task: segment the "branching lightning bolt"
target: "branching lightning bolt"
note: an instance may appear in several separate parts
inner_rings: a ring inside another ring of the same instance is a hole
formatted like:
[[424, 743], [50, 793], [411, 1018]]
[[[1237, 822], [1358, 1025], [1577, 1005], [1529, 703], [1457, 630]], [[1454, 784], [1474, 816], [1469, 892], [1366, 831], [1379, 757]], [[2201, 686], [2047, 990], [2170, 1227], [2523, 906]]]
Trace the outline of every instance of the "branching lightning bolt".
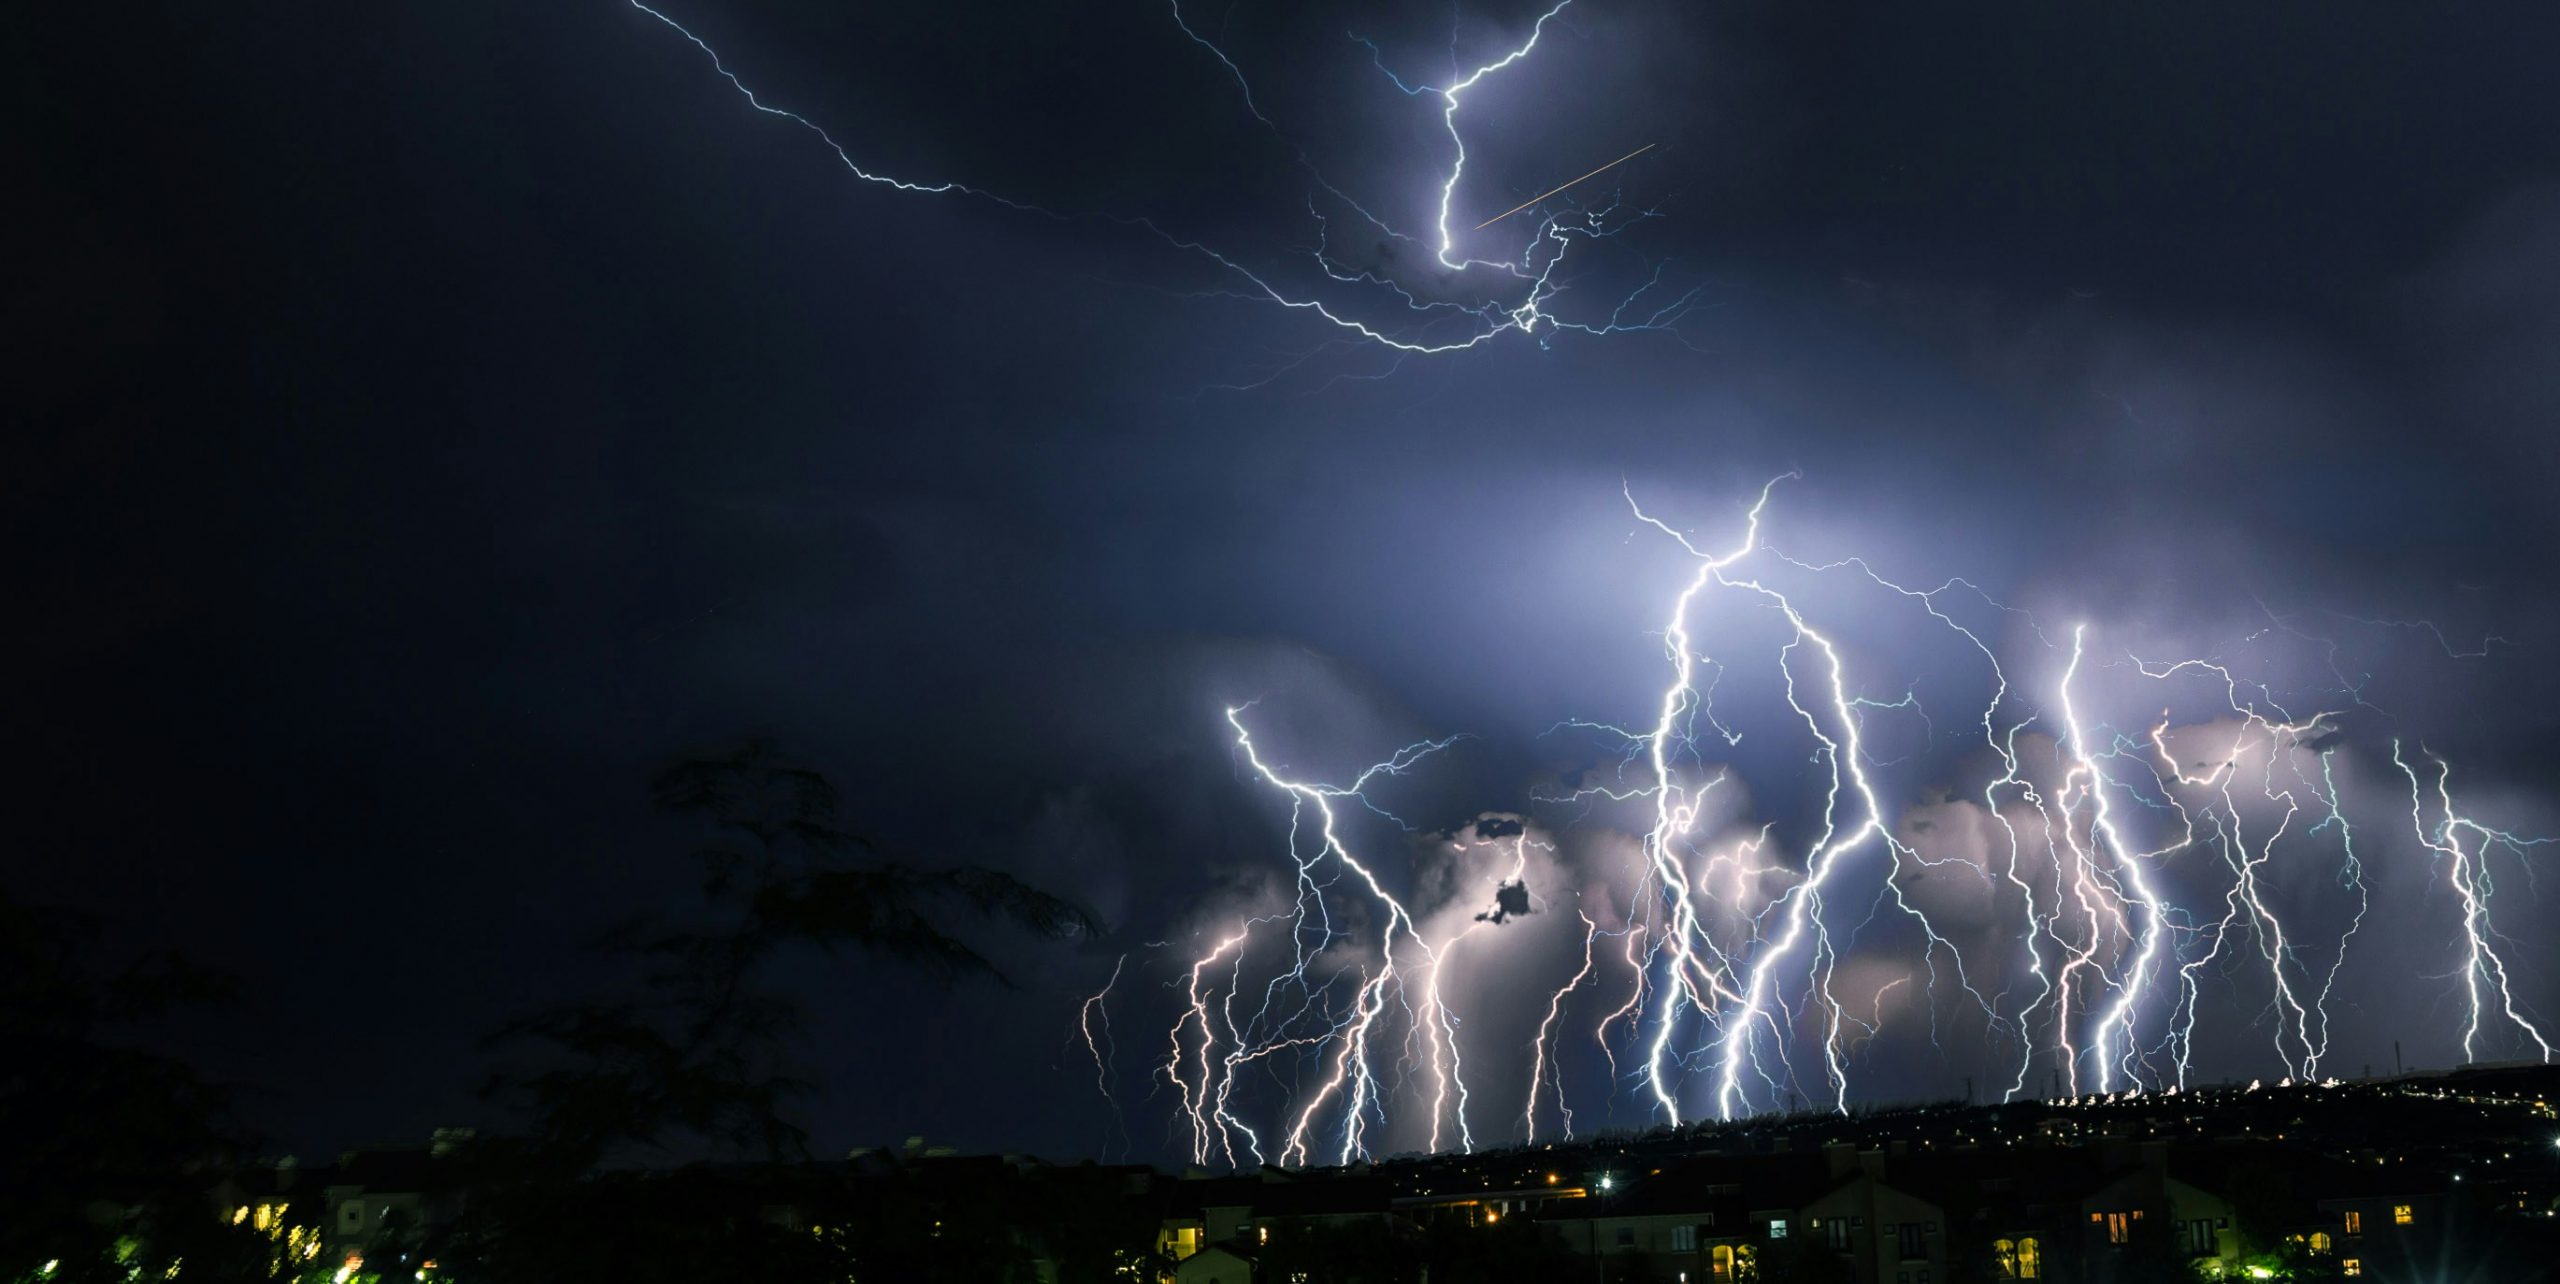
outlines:
[[[2331, 1004], [2371, 908], [2372, 825], [2354, 820], [2338, 712], [2297, 715], [2226, 657], [2108, 660], [2089, 624], [2053, 635], [1965, 578], [1910, 588], [1861, 559], [1799, 561], [1770, 546], [1765, 527], [1778, 483], [1764, 486], [1723, 543], [1694, 540], [1624, 495], [1638, 526], [1668, 538], [1692, 560], [1659, 625], [1668, 677], [1641, 730], [1576, 718], [1553, 729], [1610, 746], [1596, 775], [1567, 793], [1531, 795], [1570, 825], [1628, 815], [1633, 895], [1580, 890], [1578, 962], [1523, 1021], [1516, 1140], [1575, 1130], [1564, 1057], [1576, 1045], [1606, 1061], [1609, 1098], [1627, 1086], [1662, 1123], [1734, 1118], [1811, 1097], [1833, 1111], [1850, 1108], [1862, 1064], [1888, 1036], [1887, 998], [1924, 1012], [1932, 1044], [1949, 1021], [1990, 1041], [2011, 1099], [2033, 1090], [2038, 1059], [2050, 1059], [2055, 1093], [2107, 1097], [2190, 1085], [2207, 995], [2230, 992], [2262, 1005], [2263, 1043], [2220, 1045], [2220, 1057], [2269, 1057], [2286, 1080], [2316, 1081], [2335, 1041]], [[1277, 1068], [1251, 1086], [1281, 1096], [1278, 1160], [1344, 1162], [1371, 1154], [1393, 1120], [1413, 1146], [1474, 1150], [1483, 1138], [1471, 1078], [1512, 1072], [1472, 1037], [1461, 974], [1511, 967], [1498, 915], [1433, 930], [1444, 907], [1413, 904], [1347, 835], [1348, 818], [1393, 819], [1369, 793], [1451, 743], [1420, 741], [1339, 786], [1312, 783], [1274, 765], [1237, 708], [1227, 718], [1253, 778], [1291, 799], [1295, 903], [1204, 939], [1166, 1061], [1202, 1156], [1260, 1151], [1234, 1110], [1244, 1065]], [[2492, 859], [2526, 864], [2546, 842], [2482, 822], [2458, 804], [2442, 760], [2413, 761], [2393, 740], [2387, 760], [2407, 781], [2409, 829], [2457, 903], [2462, 1056], [2481, 1056], [2503, 1029], [2547, 1061], [2556, 1055], [2495, 924]], [[1973, 713], [1951, 724], [1929, 714], [1917, 685], [1869, 686], [1860, 674], [1875, 617], [1843, 608], [1846, 591], [1871, 595], [1970, 657]], [[1715, 758], [1789, 729], [1803, 743], [1804, 824], [1742, 824], [1741, 764]], [[1931, 835], [1901, 777], [1946, 749], [1945, 740], [1982, 762], [1957, 834]], [[1532, 850], [1567, 871], [1566, 847], [1521, 825], [1479, 875], [1509, 888], [1526, 879]], [[1758, 730], [1713, 708], [1719, 686], [1764, 681], [1784, 716]], [[1245, 978], [1247, 938], [1278, 918], [1288, 924], [1275, 977], [1257, 986]], [[1842, 983], [1894, 921], [1908, 924], [1909, 945], [1842, 1002]], [[2147, 684], [2190, 706], [2117, 723], [2100, 711]], [[1582, 1046], [1563, 1038], [1570, 997], [1595, 984], [1612, 990]], [[1992, 907], [1988, 926], [1942, 924], [1936, 888], [1952, 887]], [[1879, 757], [1871, 722], [1902, 719], [1930, 748]], [[1348, 893], [1371, 928], [1347, 939], [1328, 901]], [[1995, 645], [1995, 622], [2023, 641], [2033, 680]], [[2295, 921], [2316, 889], [2332, 925], [2315, 933]], [[1260, 1008], [1249, 1018], [1213, 1019], [1251, 992]], [[1452, 837], [1442, 846], [1463, 860], [1486, 846]], [[1724, 639], [1766, 633], [1766, 654]]]
[[[1659, 268], [1597, 318], [1566, 318], [1549, 309], [1566, 285], [1558, 272], [1575, 243], [1610, 236], [1654, 216], [1648, 210], [1619, 215], [1614, 206], [1567, 208], [1541, 219], [1511, 259], [1457, 259], [1449, 220], [1468, 154], [1457, 120], [1462, 97], [1481, 82], [1528, 57], [1566, 0], [1541, 14], [1523, 43], [1443, 88], [1425, 91], [1441, 99], [1439, 115], [1453, 145], [1449, 169], [1437, 186], [1436, 266], [1462, 276], [1489, 273], [1506, 284], [1489, 299], [1459, 280], [1431, 285], [1438, 299], [1377, 269], [1345, 268], [1323, 245], [1324, 216], [1319, 212], [1314, 285], [1355, 287], [1365, 293], [1328, 298], [1315, 289], [1283, 283], [1274, 268], [1250, 266], [1243, 256], [1168, 229], [1150, 217], [1126, 214], [1072, 214], [958, 180], [919, 181], [867, 167], [810, 117], [763, 100], [710, 44], [664, 11], [640, 0], [625, 3], [675, 33], [706, 57], [714, 71], [756, 112], [790, 122], [818, 138], [848, 172], [864, 182], [903, 193], [965, 195], [1052, 219], [1092, 218], [1141, 233], [1206, 262], [1235, 283], [1234, 288], [1198, 292], [1200, 297], [1245, 298], [1319, 318], [1352, 344], [1383, 349], [1396, 360], [1469, 351], [1510, 333], [1540, 338], [1556, 330], [1598, 335], [1635, 331], [1676, 331], [1697, 300], [1698, 290], [1664, 291]], [[1240, 63], [1190, 23], [1177, 0], [1168, 6], [1173, 24], [1185, 39], [1214, 58], [1237, 89], [1246, 112], [1282, 141], [1324, 195], [1393, 239], [1417, 242], [1325, 178], [1302, 148], [1289, 141], [1263, 106]], [[1280, 372], [1272, 376], [1231, 387], [1258, 387]]]

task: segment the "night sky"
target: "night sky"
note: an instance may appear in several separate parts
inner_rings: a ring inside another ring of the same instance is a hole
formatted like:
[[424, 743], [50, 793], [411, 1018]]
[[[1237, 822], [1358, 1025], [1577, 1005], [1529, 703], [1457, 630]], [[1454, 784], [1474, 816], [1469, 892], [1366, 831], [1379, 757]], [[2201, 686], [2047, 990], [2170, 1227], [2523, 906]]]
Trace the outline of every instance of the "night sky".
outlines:
[[[1397, 92], [1517, 45], [1539, 8], [1427, 4], [1345, 12], [1262, 2], [1185, 10], [1249, 80], [1266, 125], [1165, 4], [859, 7], [783, 0], [667, 7], [748, 84], [884, 174], [976, 186], [1056, 215], [861, 182], [813, 132], [753, 109], [680, 34], [627, 4], [275, 5], [52, 7], [21, 14], [8, 33], [16, 425], [0, 455], [12, 541], [10, 890], [104, 915], [122, 944], [168, 943], [242, 977], [243, 1004], [169, 1033], [282, 1149], [317, 1153], [482, 1120], [476, 1037], [517, 1010], [613, 984], [585, 942], [618, 918], [693, 904], [686, 832], [648, 809], [648, 773], [679, 754], [765, 732], [839, 781], [852, 825], [925, 860], [990, 863], [1091, 903], [1109, 932], [1059, 945], [962, 923], [1021, 983], [942, 988], [859, 954], [792, 964], [816, 1017], [814, 1149], [927, 1137], [963, 1148], [1187, 1158], [1150, 1072], [1199, 933], [1286, 874], [1287, 807], [1237, 759], [1222, 708], [1249, 699], [1278, 757], [1337, 783], [1417, 738], [1472, 736], [1380, 802], [1428, 836], [1513, 812], [1587, 777], [1592, 749], [1542, 734], [1564, 719], [1643, 723], [1662, 692], [1662, 617], [1691, 563], [1627, 503], [1716, 540], [1772, 476], [1771, 541], [1810, 562], [1856, 555], [1923, 586], [1960, 574], [2046, 623], [2088, 620], [2107, 656], [2237, 655], [2305, 710], [2354, 706], [2342, 741], [2401, 828], [2367, 855], [2390, 898], [2342, 979], [2334, 1069], [2458, 1060], [2459, 957], [2386, 753], [2394, 736], [2443, 754], [2483, 816], [2559, 835], [2560, 488], [2560, 15], [2546, 5], [1909, 4], [1574, 0], [1528, 56], [1467, 99], [1463, 228], [1615, 155], [1656, 145], [1571, 198], [1652, 216], [1576, 249], [1558, 313], [1595, 321], [1651, 273], [1690, 304], [1659, 332], [1503, 334], [1463, 353], [1406, 357], [1279, 305], [1132, 219], [1393, 323], [1392, 299], [1317, 274], [1318, 235], [1344, 260], [1435, 289], [1428, 252], [1358, 225], [1313, 174], [1399, 227], [1426, 230], [1451, 158], [1435, 100]], [[2518, 996], [2560, 1022], [2560, 968], [2522, 858], [2497, 868]], [[1978, 1069], [1921, 1036], [1868, 1050], [1859, 1097], [1953, 1092]], [[2239, 1000], [2195, 1051], [2207, 1077], [2274, 1075], [2259, 1010]], [[1120, 958], [1116, 1122], [1075, 1020]], [[1940, 672], [1847, 605], [1879, 702]], [[1967, 712], [1935, 708], [1890, 802], [1925, 804]], [[1791, 827], [1775, 758], [1750, 762], [1759, 817]], [[1535, 210], [1463, 244], [1498, 256], [1527, 240]], [[2137, 736], [2162, 702], [2128, 696], [2112, 712]], [[1603, 1114], [1588, 1042], [1565, 1064]], [[2261, 638], [2279, 616], [2339, 644]]]

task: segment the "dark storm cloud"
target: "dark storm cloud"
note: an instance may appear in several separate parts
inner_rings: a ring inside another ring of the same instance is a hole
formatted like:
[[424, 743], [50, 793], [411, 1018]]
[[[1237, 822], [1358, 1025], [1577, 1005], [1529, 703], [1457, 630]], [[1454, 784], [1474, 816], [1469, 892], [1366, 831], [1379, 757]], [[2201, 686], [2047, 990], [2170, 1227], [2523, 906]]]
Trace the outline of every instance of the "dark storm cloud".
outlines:
[[[1565, 716], [1638, 719], [1658, 685], [1660, 595], [1685, 564], [1632, 530], [1619, 491], [1711, 532], [1767, 476], [1801, 467], [1772, 535], [1793, 556], [1871, 555], [1910, 580], [1969, 574], [2043, 613], [2089, 611], [2169, 647], [2218, 645], [2300, 612], [2428, 621], [2516, 643], [2455, 660], [2399, 630], [2325, 618], [2381, 708], [2527, 809], [2554, 772], [2549, 425], [2560, 225], [2541, 10], [2453, 17], [2363, 5], [2308, 18], [2228, 9], [1582, 4], [1483, 108], [1467, 199], [1494, 208], [1648, 140], [1622, 191], [1661, 213], [1595, 266], [1584, 297], [1651, 263], [1704, 292], [1684, 335], [1521, 343], [1395, 367], [1296, 314], [1193, 293], [1234, 282], [1124, 227], [862, 187], [807, 134], [747, 110], [689, 46], [621, 4], [179, 15], [113, 33], [64, 11], [11, 35], [36, 227], [29, 419], [7, 458], [32, 756], [19, 828], [31, 890], [102, 905], [252, 976], [262, 1041], [204, 1043], [219, 1069], [273, 1086], [260, 1118], [303, 1148], [415, 1133], [466, 1110], [468, 1041], [527, 993], [589, 984], [574, 942], [616, 914], [688, 895], [680, 849], [640, 808], [649, 764], [751, 728], [774, 731], [837, 775], [862, 823], [905, 849], [997, 862], [1091, 899], [1116, 928], [1015, 994], [922, 998], [886, 968], [817, 972], [828, 1144], [926, 1131], [970, 1145], [1090, 1150], [1098, 1108], [1072, 1073], [1026, 1088], [1116, 957], [1269, 891], [1286, 814], [1232, 759], [1220, 709], [1245, 699], [1292, 763], [1335, 781], [1425, 735], [1478, 734], [1395, 800], [1416, 828], [1452, 833], [1586, 762], [1538, 734]], [[1384, 84], [1348, 27], [1415, 76], [1446, 67], [1449, 14], [1241, 6], [1221, 31], [1287, 141], [1243, 113], [1226, 74], [1148, 5], [977, 14], [771, 4], [682, 14], [764, 91], [888, 170], [983, 183], [1063, 210], [1141, 213], [1266, 265], [1303, 261], [1308, 162], [1401, 224], [1424, 221], [1446, 158], [1435, 114]], [[1460, 58], [1518, 35], [1531, 9], [1465, 11]], [[359, 1092], [341, 1064], [404, 1067]]]

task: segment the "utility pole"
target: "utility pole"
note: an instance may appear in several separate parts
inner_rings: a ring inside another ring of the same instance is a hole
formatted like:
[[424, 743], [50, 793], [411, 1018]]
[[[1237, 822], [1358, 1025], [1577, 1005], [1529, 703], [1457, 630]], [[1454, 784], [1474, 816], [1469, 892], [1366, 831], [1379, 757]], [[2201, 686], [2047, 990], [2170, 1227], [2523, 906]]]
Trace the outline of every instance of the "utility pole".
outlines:
[[2402, 1061], [2402, 1053], [2400, 1040], [2395, 1039], [2393, 1044], [2394, 1056], [2395, 1078], [2405, 1076], [2405, 1071]]

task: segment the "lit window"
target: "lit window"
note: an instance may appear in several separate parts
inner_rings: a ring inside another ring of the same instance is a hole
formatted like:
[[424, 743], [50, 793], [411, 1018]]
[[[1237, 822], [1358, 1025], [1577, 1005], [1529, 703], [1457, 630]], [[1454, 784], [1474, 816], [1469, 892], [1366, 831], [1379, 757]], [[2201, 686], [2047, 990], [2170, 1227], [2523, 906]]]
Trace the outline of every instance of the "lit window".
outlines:
[[2033, 1236], [2020, 1239], [2017, 1248], [2017, 1279], [2042, 1279], [2040, 1241]]
[[2108, 1242], [2115, 1245], [2124, 1245], [2131, 1241], [2130, 1229], [2133, 1218], [2139, 1215], [2125, 1212], [2110, 1212], [2103, 1215], [2107, 1230]]
[[2356, 1210], [2348, 1210], [2343, 1215], [2343, 1228], [2345, 1233], [2349, 1235], [2356, 1235], [2361, 1233], [2361, 1212]]
[[2361, 1276], [2362, 1272], [2360, 1259], [2352, 1258], [2342, 1259], [2341, 1266], [2341, 1274], [2348, 1276]]
[[1697, 1228], [1693, 1225], [1680, 1225], [1671, 1228], [1670, 1243], [1670, 1251], [1683, 1253], [1697, 1251]]
[[1772, 1219], [1769, 1223], [1769, 1239], [1783, 1239], [1787, 1237], [1788, 1231], [1788, 1222], [1784, 1219]]
[[1992, 1246], [1993, 1261], [1998, 1279], [2018, 1279], [2016, 1244], [2012, 1241], [2004, 1238], [1995, 1240]]
[[2395, 1225], [2406, 1226], [2412, 1224], [2414, 1219], [2412, 1206], [2407, 1204], [2394, 1204], [2393, 1209], [2393, 1220]]
[[2312, 1253], [2326, 1255], [2334, 1249], [2334, 1242], [2331, 1236], [2324, 1232], [2314, 1232], [2309, 1236], [2308, 1247]]
[[1716, 1245], [1711, 1252], [1711, 1267], [1714, 1279], [1727, 1280], [1732, 1278], [1734, 1258], [1734, 1248], [1728, 1245]]

